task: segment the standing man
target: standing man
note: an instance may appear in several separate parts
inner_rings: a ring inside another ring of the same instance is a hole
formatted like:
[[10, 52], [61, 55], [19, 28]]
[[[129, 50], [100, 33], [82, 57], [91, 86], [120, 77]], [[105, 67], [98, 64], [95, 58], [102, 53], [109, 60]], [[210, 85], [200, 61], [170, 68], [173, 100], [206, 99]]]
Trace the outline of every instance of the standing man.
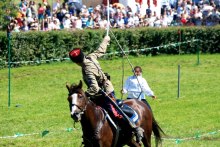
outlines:
[[155, 97], [154, 93], [149, 86], [147, 82], [142, 76], [142, 68], [140, 66], [136, 66], [134, 69], [134, 75], [127, 78], [127, 79], [123, 88], [122, 93], [124, 94], [128, 93], [128, 95], [127, 99], [132, 99], [134, 98], [138, 99], [142, 101], [151, 109], [150, 105], [148, 103], [145, 98], [145, 94], [146, 95], [153, 98], [154, 99], [156, 99], [156, 95]]

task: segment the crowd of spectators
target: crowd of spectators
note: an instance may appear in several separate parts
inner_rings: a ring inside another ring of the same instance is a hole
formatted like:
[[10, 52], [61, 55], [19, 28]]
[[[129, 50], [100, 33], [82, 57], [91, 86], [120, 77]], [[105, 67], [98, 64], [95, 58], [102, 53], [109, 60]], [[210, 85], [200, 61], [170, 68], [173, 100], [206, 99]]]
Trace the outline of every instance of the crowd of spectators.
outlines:
[[[32, 0], [21, 0], [17, 7], [19, 11], [17, 17], [11, 20], [11, 25], [13, 25], [13, 31], [17, 32], [21, 31], [38, 30], [45, 31], [65, 29], [93, 29], [106, 28], [108, 23], [107, 18], [107, 14], [108, 10], [107, 6], [101, 4], [94, 7], [86, 7], [86, 5], [81, 5], [75, 2], [66, 2], [66, 0], [61, 1], [59, 0], [54, 0], [52, 7], [46, 0], [42, 0], [42, 3], [37, 4]], [[109, 11], [109, 17], [110, 27], [114, 28], [118, 28], [125, 29], [123, 28], [146, 27], [157, 27], [180, 26], [212, 26], [220, 24], [220, 0], [201, 0], [196, 3], [193, 3], [192, 0], [178, 0], [178, 3], [174, 5], [167, 3], [163, 4], [161, 9], [161, 13], [158, 14], [150, 8], [150, 7], [146, 9], [146, 14], [140, 14], [140, 5], [136, 5], [137, 8], [135, 12], [128, 6], [127, 7], [120, 5], [115, 5], [110, 4]]]

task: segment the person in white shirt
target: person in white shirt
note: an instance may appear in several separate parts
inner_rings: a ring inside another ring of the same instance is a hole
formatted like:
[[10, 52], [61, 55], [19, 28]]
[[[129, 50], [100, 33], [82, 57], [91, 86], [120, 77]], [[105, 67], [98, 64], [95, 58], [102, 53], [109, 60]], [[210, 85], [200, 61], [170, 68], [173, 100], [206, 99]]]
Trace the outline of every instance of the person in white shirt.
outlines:
[[155, 97], [154, 93], [149, 86], [147, 82], [142, 76], [142, 68], [140, 66], [136, 66], [134, 69], [134, 75], [129, 77], [128, 77], [122, 90], [122, 93], [125, 94], [127, 93], [128, 94], [127, 99], [138, 99], [142, 101], [151, 109], [150, 105], [148, 103], [145, 98], [145, 94], [146, 95], [153, 98], [154, 99], [156, 99], [156, 95]]
[[157, 17], [155, 12], [154, 10], [154, 15], [152, 15], [152, 13], [149, 14], [147, 19], [149, 20], [147, 20], [149, 25], [147, 26], [152, 27], [154, 27], [154, 22], [156, 21], [156, 17]]
[[140, 17], [138, 13], [135, 13], [134, 18], [133, 16], [134, 22], [135, 27], [138, 27], [140, 23], [140, 21], [139, 17]]
[[53, 5], [53, 11], [56, 12], [59, 8], [60, 10], [61, 5], [60, 4], [60, 0], [56, 0], [55, 4], [54, 2]]
[[51, 20], [49, 20], [48, 29], [51, 30], [60, 30], [60, 24], [58, 19], [54, 18], [53, 17], [53, 21]]
[[168, 27], [169, 21], [169, 20], [166, 14], [165, 14], [161, 16], [161, 26], [164, 27]]
[[63, 20], [63, 24], [65, 29], [67, 29], [71, 28], [70, 14], [65, 14], [65, 16]]
[[119, 17], [115, 19], [116, 21], [115, 27], [123, 29], [121, 28], [124, 28], [124, 25], [125, 23], [121, 12], [120, 14], [119, 12], [118, 16]]
[[77, 17], [75, 21], [75, 28], [81, 30], [82, 30], [82, 21], [80, 17]]
[[132, 12], [129, 12], [128, 15], [128, 22], [126, 26], [127, 28], [131, 28], [134, 27], [134, 21]]

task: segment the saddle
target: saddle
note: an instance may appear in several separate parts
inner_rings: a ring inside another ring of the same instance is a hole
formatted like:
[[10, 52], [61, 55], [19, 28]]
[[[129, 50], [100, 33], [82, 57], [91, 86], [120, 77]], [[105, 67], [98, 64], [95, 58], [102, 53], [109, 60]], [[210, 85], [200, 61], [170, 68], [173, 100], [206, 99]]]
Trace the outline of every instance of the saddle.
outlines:
[[[130, 120], [136, 124], [138, 122], [139, 118], [139, 117], [136, 111], [128, 105], [123, 103], [123, 100], [119, 100], [118, 98], [115, 102], [121, 109], [129, 118]], [[103, 97], [105, 97], [101, 94], [96, 95], [95, 97], [91, 98], [92, 101], [98, 105], [102, 107], [103, 103], [105, 103]], [[115, 116], [109, 116], [112, 117], [113, 120], [118, 121], [113, 117]], [[103, 109], [105, 109], [104, 107]]]
[[132, 122], [137, 123], [139, 119], [139, 117], [136, 111], [128, 105], [123, 103], [123, 100], [116, 100], [117, 105], [121, 108], [124, 113], [129, 117]]

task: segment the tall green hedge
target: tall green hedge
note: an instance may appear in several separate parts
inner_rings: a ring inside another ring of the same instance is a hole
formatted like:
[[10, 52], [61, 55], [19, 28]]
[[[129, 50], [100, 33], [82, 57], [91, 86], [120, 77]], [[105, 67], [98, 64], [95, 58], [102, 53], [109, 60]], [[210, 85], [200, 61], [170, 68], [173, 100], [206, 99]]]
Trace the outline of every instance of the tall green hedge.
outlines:
[[[154, 55], [163, 54], [191, 54], [196, 53], [198, 47], [202, 53], [220, 53], [220, 25], [215, 27], [187, 27], [153, 28], [140, 28], [121, 30], [118, 29], [112, 30], [113, 33], [116, 37], [122, 47], [126, 51], [133, 50], [137, 50], [136, 54], [150, 54]], [[11, 62], [30, 61], [36, 61], [58, 59], [68, 57], [68, 53], [72, 48], [77, 47], [81, 47], [85, 52], [89, 53], [96, 49], [104, 36], [106, 32], [103, 30], [83, 30], [79, 31], [61, 31], [39, 32], [28, 32], [12, 33], [11, 40]], [[4, 66], [7, 60], [8, 48], [8, 41], [6, 32], [0, 32], [0, 62], [1, 66]], [[108, 52], [121, 51], [113, 35], [110, 33], [111, 38], [111, 42], [108, 48]], [[195, 40], [193, 39], [198, 39], [202, 41], [191, 43], [182, 44], [179, 46], [178, 44], [169, 46], [167, 44], [175, 43]], [[153, 48], [146, 51], [140, 51], [140, 49], [159, 46], [164, 46], [165, 47]]]

